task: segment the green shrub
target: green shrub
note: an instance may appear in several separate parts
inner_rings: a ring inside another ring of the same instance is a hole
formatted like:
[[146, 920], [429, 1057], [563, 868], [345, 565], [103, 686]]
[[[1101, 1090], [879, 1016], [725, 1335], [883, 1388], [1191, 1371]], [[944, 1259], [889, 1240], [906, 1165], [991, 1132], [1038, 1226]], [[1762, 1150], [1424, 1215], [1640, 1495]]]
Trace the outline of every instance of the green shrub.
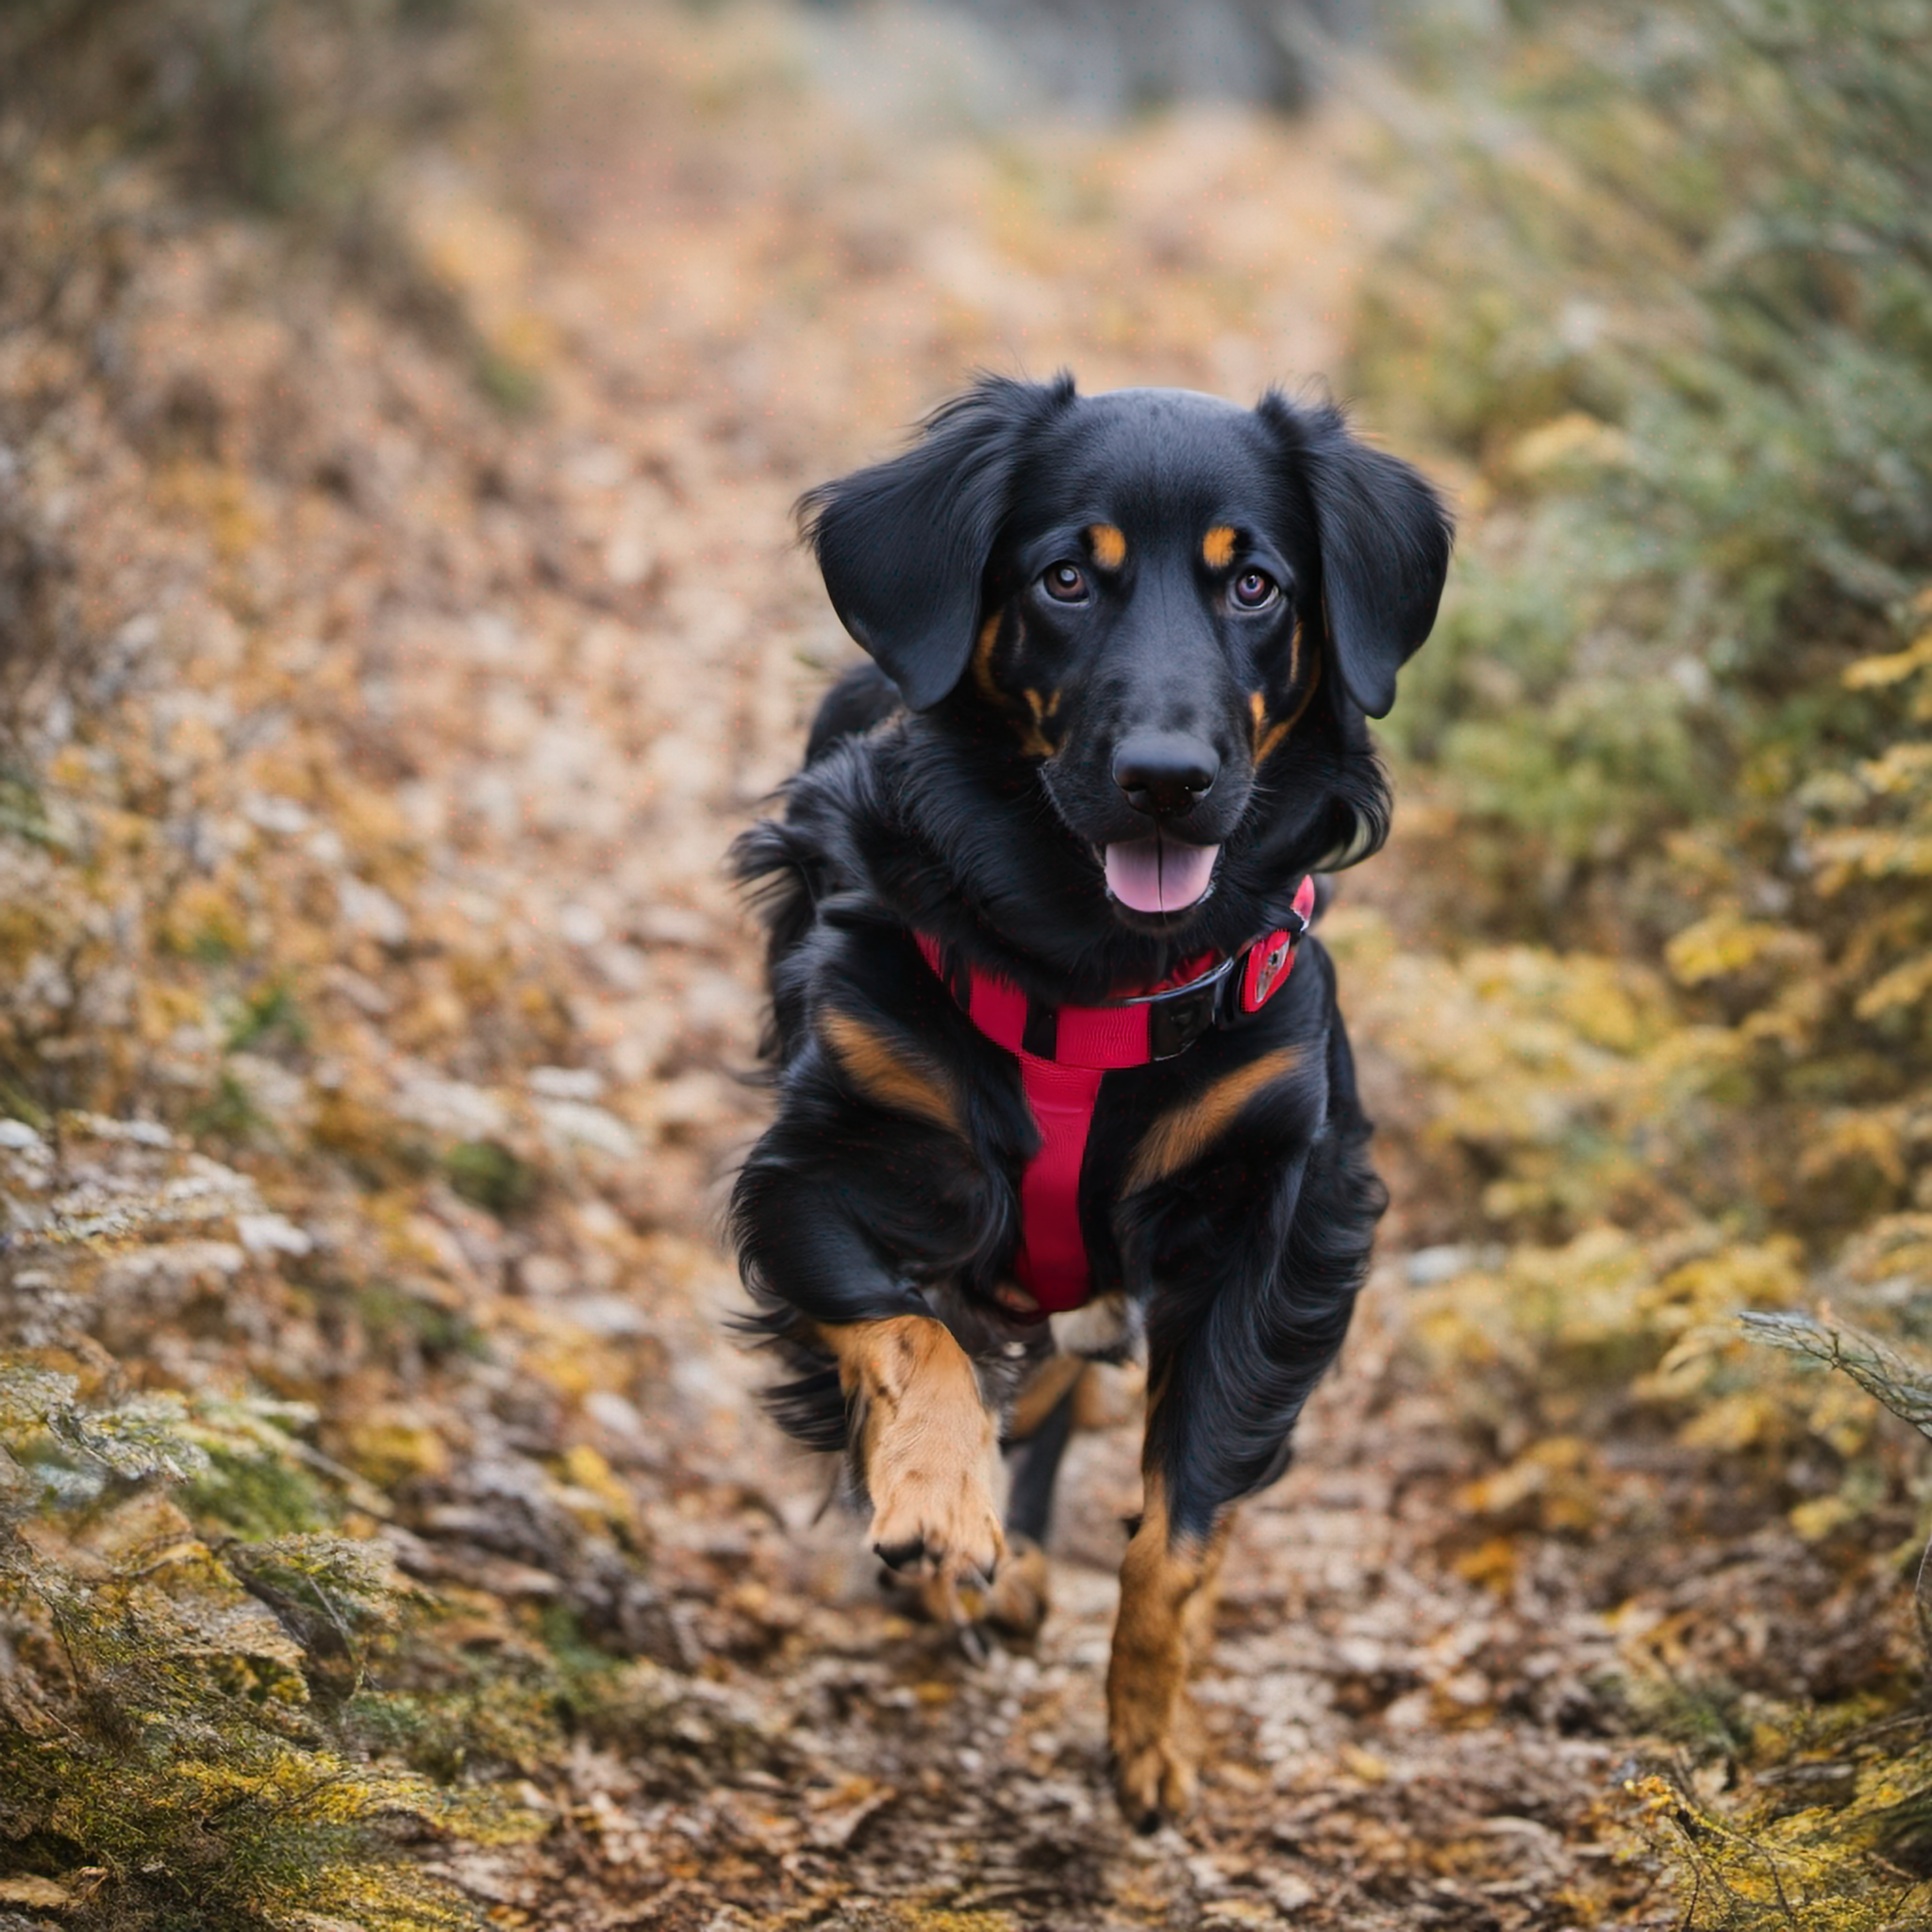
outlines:
[[[1596, 1442], [1664, 1429], [1739, 1508], [1787, 1518], [1802, 1539], [1845, 1538], [1910, 1571], [1924, 1537], [1889, 1548], [1924, 1500], [1910, 1451], [1870, 1397], [1913, 1386], [1914, 1349], [1932, 1334], [1932, 8], [1885, 0], [1524, 0], [1474, 48], [1437, 28], [1432, 78], [1411, 124], [1433, 129], [1429, 193], [1370, 284], [1355, 376], [1372, 416], [1461, 467], [1467, 541], [1439, 633], [1409, 673], [1388, 735], [1407, 791], [1410, 874], [1453, 955], [1431, 961], [1370, 915], [1342, 913], [1335, 937], [1358, 958], [1366, 1021], [1427, 1096], [1412, 1148], [1441, 1179], [1429, 1210], [1481, 1260], [1424, 1294], [1416, 1336], [1502, 1467], [1469, 1493], [1477, 1516], [1575, 1536], [1598, 1521], [1614, 1477]], [[1729, 1795], [1673, 1774], [1645, 1789], [1682, 1880], [1686, 1928], [1882, 1927], [1924, 1915], [1932, 1746], [1893, 1646], [1874, 1640], [1865, 1700], [1705, 1722], [1698, 1749], [1728, 1759]], [[1736, 1317], [1756, 1307], [1759, 1332], [1843, 1370], [1820, 1386], [1750, 1348]], [[1665, 1685], [1677, 1708], [1719, 1709], [1722, 1684]], [[1806, 1313], [1824, 1294], [1874, 1336], [1853, 1344], [1839, 1317]]]
[[246, 1932], [345, 1919], [385, 1932], [430, 1932], [472, 1923], [467, 1907], [411, 1865], [405, 1851], [425, 1835], [498, 1839], [530, 1827], [486, 1789], [443, 1785], [360, 1748], [368, 1708], [395, 1701], [365, 1680], [372, 1646], [394, 1630], [408, 1591], [377, 1546], [322, 1532], [323, 1494], [273, 1405], [85, 1400], [75, 1378], [18, 1358], [0, 1365], [0, 1828], [11, 1868], [67, 1892], [74, 1925], [191, 1925]]
[[[1662, 834], [1741, 803], [1740, 857], [1774, 872], [1785, 839], [1778, 808], [1820, 757], [1883, 750], [1899, 720], [1840, 683], [1854, 658], [1884, 650], [1932, 566], [1932, 34], [1923, 10], [1880, 0], [1677, 0], [1658, 8], [1583, 3], [1525, 8], [1532, 25], [1507, 41], [1501, 85], [1468, 108], [1469, 139], [1370, 292], [1357, 375], [1382, 418], [1455, 445], [1480, 469], [1475, 502], [1491, 514], [1392, 730], [1401, 748], [1449, 782], [1478, 866], [1543, 881], [1528, 931], [1542, 937], [1553, 878], [1557, 931], [1577, 938], [1591, 872], [1637, 872]], [[1645, 923], [1674, 916], [1691, 884], [1678, 875]]]

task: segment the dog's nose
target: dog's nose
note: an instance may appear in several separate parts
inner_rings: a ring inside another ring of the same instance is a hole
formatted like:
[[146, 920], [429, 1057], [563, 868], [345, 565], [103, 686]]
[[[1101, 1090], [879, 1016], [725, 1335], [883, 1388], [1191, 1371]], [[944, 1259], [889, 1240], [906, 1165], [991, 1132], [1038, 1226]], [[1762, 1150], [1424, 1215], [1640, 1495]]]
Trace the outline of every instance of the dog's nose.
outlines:
[[1132, 736], [1119, 746], [1112, 763], [1112, 777], [1136, 810], [1162, 820], [1184, 817], [1211, 787], [1219, 772], [1220, 758], [1210, 746], [1194, 737], [1177, 733], [1148, 733]]

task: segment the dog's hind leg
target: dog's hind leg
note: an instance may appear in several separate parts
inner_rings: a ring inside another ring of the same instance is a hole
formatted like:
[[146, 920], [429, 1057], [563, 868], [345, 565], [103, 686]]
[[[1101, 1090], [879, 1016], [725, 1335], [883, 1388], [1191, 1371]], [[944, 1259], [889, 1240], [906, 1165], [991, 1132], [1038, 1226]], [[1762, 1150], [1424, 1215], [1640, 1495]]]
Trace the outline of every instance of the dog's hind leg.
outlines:
[[1008, 1558], [979, 1608], [980, 1619], [1008, 1636], [1029, 1638], [1037, 1633], [1049, 1609], [1049, 1566], [1045, 1551], [1058, 1471], [1073, 1429], [1080, 1379], [1089, 1372], [1087, 1363], [1058, 1357], [1045, 1365], [1040, 1377], [1039, 1401], [1029, 1406], [1024, 1396], [1015, 1412], [1015, 1428], [1025, 1424], [1026, 1434], [1008, 1447], [1009, 1486], [1006, 1512]]
[[1046, 1364], [1039, 1380], [1051, 1383], [1041, 1393], [1047, 1398], [1030, 1406], [1026, 1399], [1036, 1392], [1029, 1389], [1016, 1410], [1008, 1449], [1010, 1481], [1006, 1516], [1008, 1534], [1043, 1545], [1049, 1530], [1058, 1474], [1074, 1425], [1079, 1381], [1090, 1371], [1087, 1363], [1058, 1357]]

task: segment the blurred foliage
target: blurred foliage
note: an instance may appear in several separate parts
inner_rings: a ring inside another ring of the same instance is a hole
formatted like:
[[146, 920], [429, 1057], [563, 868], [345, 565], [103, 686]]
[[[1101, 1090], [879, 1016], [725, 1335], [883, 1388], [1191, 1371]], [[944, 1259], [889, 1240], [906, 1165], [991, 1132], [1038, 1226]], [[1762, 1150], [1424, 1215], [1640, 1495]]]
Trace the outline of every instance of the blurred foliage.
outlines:
[[[401, 1932], [466, 1925], [473, 1915], [404, 1856], [425, 1833], [492, 1841], [527, 1834], [533, 1824], [483, 1789], [441, 1784], [358, 1749], [368, 1707], [388, 1702], [366, 1679], [373, 1657], [411, 1593], [378, 1546], [310, 1527], [332, 1514], [286, 1424], [303, 1421], [284, 1406], [115, 1396], [69, 1374], [18, 1357], [0, 1369], [0, 1628], [8, 1665], [0, 1681], [0, 1830], [14, 1876], [41, 1882], [7, 1898], [59, 1907], [75, 1926], [192, 1922], [215, 1928], [281, 1927], [343, 1920]], [[240, 1542], [217, 1526], [240, 1522], [255, 1538]], [[263, 1497], [284, 1499], [264, 1521]]]
[[14, 0], [0, 11], [0, 115], [18, 115], [14, 139], [84, 138], [99, 148], [161, 151], [193, 183], [282, 214], [366, 189], [372, 159], [402, 136], [434, 127], [473, 110], [485, 86], [505, 84], [511, 68], [499, 58], [514, 16], [502, 0]]
[[500, 1218], [508, 1218], [527, 1208], [538, 1193], [539, 1176], [534, 1167], [499, 1141], [462, 1141], [450, 1149], [444, 1162], [451, 1185], [459, 1195], [484, 1208]]
[[[1390, 929], [1359, 915], [1350, 942], [1374, 980], [1375, 1027], [1428, 1091], [1418, 1148], [1467, 1207], [1440, 1228], [1458, 1240], [1424, 1298], [1422, 1342], [1455, 1376], [1463, 1413], [1506, 1461], [1474, 1506], [1519, 1501], [1544, 1528], [1575, 1531], [1601, 1507], [1601, 1443], [1661, 1425], [1809, 1541], [1896, 1542], [1900, 1507], [1924, 1514], [1924, 1452], [1880, 1419], [1870, 1394], [1907, 1414], [1932, 1322], [1932, 8], [1885, 0], [1670, 0], [1663, 5], [1524, 3], [1474, 52], [1436, 19], [1419, 37], [1416, 113], [1435, 186], [1369, 288], [1356, 375], [1378, 415], [1460, 463], [1470, 528], [1455, 591], [1391, 725], [1431, 912], [1458, 938], [1453, 958], [1402, 951]], [[1890, 1925], [1924, 1874], [1932, 1768], [1923, 1727], [1901, 1723], [1859, 1743], [1806, 1744], [1819, 1715], [1796, 1706], [1732, 1751], [1757, 1777], [1733, 1797], [1658, 1786], [1655, 1814], [1683, 1854], [1690, 1926]], [[1844, 1372], [1822, 1385], [1771, 1370], [1736, 1324], [1755, 1307], [1758, 1335]], [[1837, 1765], [1829, 1807], [1804, 1799], [1813, 1757]], [[1875, 1337], [1804, 1312], [1823, 1292]], [[1890, 1561], [1916, 1561], [1924, 1523]]]
[[[1357, 373], [1379, 405], [1473, 460], [1485, 533], [1392, 728], [1403, 750], [1453, 780], [1466, 858], [1500, 890], [1484, 910], [1536, 938], [1665, 937], [1712, 900], [1759, 888], [1745, 909], [1759, 918], [1792, 910], [1768, 881], [1845, 890], [1810, 845], [1838, 816], [1872, 812], [1907, 841], [1924, 806], [1906, 763], [1876, 775], [1865, 766], [1926, 717], [1923, 591], [1932, 534], [1932, 28], [1918, 7], [1697, 3], [1656, 8], [1574, 5], [1531, 9], [1498, 92], [1462, 104], [1473, 133], [1370, 297]], [[1924, 875], [1895, 840], [1864, 846], [1866, 877]], [[1675, 851], [1668, 835], [1702, 827], [1723, 803], [1722, 847]], [[1752, 963], [1735, 950], [1686, 965], [1708, 977]], [[1807, 783], [1856, 770], [1857, 791]]]
[[[510, 1241], [534, 1279], [617, 1244], [615, 1213], [573, 1246], [559, 1231], [583, 1160], [630, 1165], [622, 1121], [512, 1077], [576, 1058], [543, 976], [417, 896], [423, 860], [369, 722], [337, 715], [362, 660], [332, 646], [279, 672], [257, 649], [297, 524], [383, 502], [363, 466], [379, 416], [308, 381], [336, 338], [314, 280], [271, 300], [299, 233], [347, 239], [389, 335], [422, 325], [504, 413], [526, 407], [544, 359], [514, 229], [428, 167], [385, 204], [375, 167], [499, 79], [497, 0], [15, 0], [0, 16], [0, 1174], [8, 1219], [0, 1279], [8, 1331], [69, 1324], [87, 1347], [14, 1357], [0, 1396], [0, 1833], [77, 1924], [426, 1924], [446, 1908], [391, 1862], [407, 1839], [515, 1828], [478, 1790], [557, 1764], [573, 1741], [763, 1751], [652, 1665], [614, 1666], [591, 1642], [639, 1647], [655, 1615], [625, 1485], [535, 1409], [626, 1345], [483, 1307], [475, 1255]], [[1469, 62], [1440, 27], [1406, 125], [1430, 140], [1429, 195], [1370, 286], [1357, 376], [1378, 422], [1460, 468], [1469, 532], [1455, 594], [1393, 720], [1413, 900], [1400, 924], [1342, 906], [1352, 1016], [1428, 1098], [1407, 1151], [1438, 1185], [1403, 1190], [1433, 1253], [1414, 1330], [1488, 1463], [1463, 1489], [1466, 1576], [1507, 1589], [1531, 1538], [1716, 1550], [1724, 1562], [1794, 1551], [1902, 1591], [1924, 1545], [1923, 1450], [1872, 1398], [1909, 1408], [1932, 1320], [1932, 30], [1917, 4], [1521, 5]], [[1628, 1687], [1628, 1710], [1688, 1755], [1641, 1798], [1680, 1856], [1691, 1926], [1879, 1925], [1924, 1902], [1927, 1768], [1915, 1679], [1877, 1632], [1831, 1705], [1745, 1690], [1693, 1663]], [[295, 1408], [155, 1393], [176, 1337], [227, 1319], [257, 1329], [232, 1356], [291, 1377], [304, 1349], [348, 1366], [315, 1430]], [[247, 316], [164, 382], [127, 293], [200, 226], [203, 270]], [[517, 1441], [477, 1485], [451, 1385], [476, 1363], [517, 1403]], [[431, 1602], [374, 1553], [431, 1527], [460, 1582]], [[461, 440], [468, 420], [426, 369], [408, 371], [416, 436]], [[1706, 1476], [1707, 1519], [1642, 1491], [1642, 1457]], [[89, 568], [173, 533], [181, 551], [104, 596]], [[1693, 1577], [1677, 1624], [1631, 1642], [1652, 1659], [1716, 1612]], [[462, 500], [500, 497], [511, 463], [491, 451]], [[1751, 1345], [1740, 1311], [1816, 1371]], [[437, 582], [433, 601], [476, 601], [481, 575]], [[334, 623], [363, 637], [371, 607], [347, 599]], [[541, 1611], [495, 1596], [539, 1582]]]
[[1459, 950], [1437, 959], [1359, 915], [1350, 943], [1375, 974], [1395, 1050], [1434, 1090], [1425, 1151], [1458, 1172], [1474, 1211], [1457, 1231], [1555, 1252], [1608, 1225], [1647, 1249], [1630, 1283], [1670, 1280], [1688, 1243], [1733, 1288], [1700, 1299], [1702, 1319], [1764, 1296], [1762, 1254], [1780, 1254], [1781, 1302], [1834, 1270], [1906, 1328], [1932, 1329], [1924, 1272], [1932, 1185], [1932, 15], [1921, 7], [1686, 0], [1664, 8], [1562, 5], [1521, 8], [1500, 76], [1443, 80], [1433, 116], [1440, 188], [1370, 288], [1357, 375], [1378, 408], [1461, 453], [1472, 534], [1443, 625], [1412, 670], [1390, 736], [1418, 805], [1408, 834]]
[[[425, 1861], [541, 1831], [503, 1782], [558, 1763], [576, 1735], [646, 1729], [673, 1700], [654, 1671], [545, 1633], [466, 1580], [492, 1553], [427, 1556], [403, 1526], [462, 1495], [447, 1444], [465, 1392], [448, 1385], [490, 1350], [422, 1193], [469, 1174], [502, 1212], [529, 1203], [547, 1150], [532, 1110], [509, 1108], [467, 1169], [462, 1124], [408, 1121], [369, 1069], [368, 1014], [340, 992], [347, 961], [387, 1019], [419, 1010], [395, 954], [419, 858], [384, 775], [351, 770], [326, 694], [280, 673], [259, 644], [278, 587], [248, 564], [286, 501], [338, 503], [349, 489], [333, 442], [309, 443], [341, 290], [453, 365], [456, 395], [493, 330], [397, 159], [499, 84], [509, 8], [475, 0], [16, 0], [0, 8], [0, 1915], [44, 1909], [75, 1932], [156, 1926], [423, 1932], [475, 1923], [470, 1902]], [[497, 1524], [499, 1543], [565, 1573], [553, 1609], [574, 1615], [572, 1589], [644, 1598], [625, 1489], [590, 1449], [512, 1458], [531, 1532]], [[535, 1057], [516, 1017], [526, 988], [492, 949], [458, 948], [471, 998], [456, 1011], [481, 1073]], [[240, 291], [194, 310], [208, 330], [173, 370], [154, 317], [157, 280], [215, 265]], [[237, 337], [286, 358], [257, 373], [282, 405], [271, 423], [237, 370]], [[263, 1196], [308, 1221], [352, 1206], [330, 1252]], [[244, 799], [280, 799], [277, 833], [245, 818]], [[316, 850], [291, 850], [291, 831], [330, 827]], [[397, 1548], [441, 1593], [397, 1573]]]

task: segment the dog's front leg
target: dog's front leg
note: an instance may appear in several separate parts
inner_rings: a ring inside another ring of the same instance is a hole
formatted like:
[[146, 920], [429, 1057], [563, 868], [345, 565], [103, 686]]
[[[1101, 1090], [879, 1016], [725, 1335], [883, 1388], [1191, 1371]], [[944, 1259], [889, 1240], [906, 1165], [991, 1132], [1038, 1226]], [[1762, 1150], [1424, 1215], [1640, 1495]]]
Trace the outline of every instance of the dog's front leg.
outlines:
[[965, 1620], [958, 1607], [958, 1584], [992, 1579], [1006, 1547], [995, 1498], [998, 1429], [982, 1398], [972, 1361], [945, 1325], [932, 1317], [902, 1316], [841, 1324], [820, 1324], [819, 1334], [836, 1360], [851, 1415], [851, 1439], [873, 1511], [870, 1538], [880, 1558], [895, 1570], [924, 1572], [936, 1580], [954, 1622]]
[[1197, 1746], [1184, 1688], [1191, 1654], [1209, 1641], [1214, 1588], [1237, 1503], [1281, 1474], [1301, 1406], [1340, 1348], [1366, 1264], [1383, 1193], [1366, 1160], [1361, 1133], [1329, 1134], [1274, 1179], [1273, 1195], [1226, 1219], [1249, 1236], [1213, 1248], [1162, 1250], [1157, 1223], [1147, 1269], [1154, 1278], [1181, 1281], [1191, 1265], [1191, 1289], [1152, 1308], [1148, 1423], [1143, 1456], [1147, 1503], [1123, 1565], [1121, 1603], [1108, 1677], [1109, 1728], [1118, 1797], [1129, 1821], [1143, 1831], [1185, 1810], [1192, 1796]]

